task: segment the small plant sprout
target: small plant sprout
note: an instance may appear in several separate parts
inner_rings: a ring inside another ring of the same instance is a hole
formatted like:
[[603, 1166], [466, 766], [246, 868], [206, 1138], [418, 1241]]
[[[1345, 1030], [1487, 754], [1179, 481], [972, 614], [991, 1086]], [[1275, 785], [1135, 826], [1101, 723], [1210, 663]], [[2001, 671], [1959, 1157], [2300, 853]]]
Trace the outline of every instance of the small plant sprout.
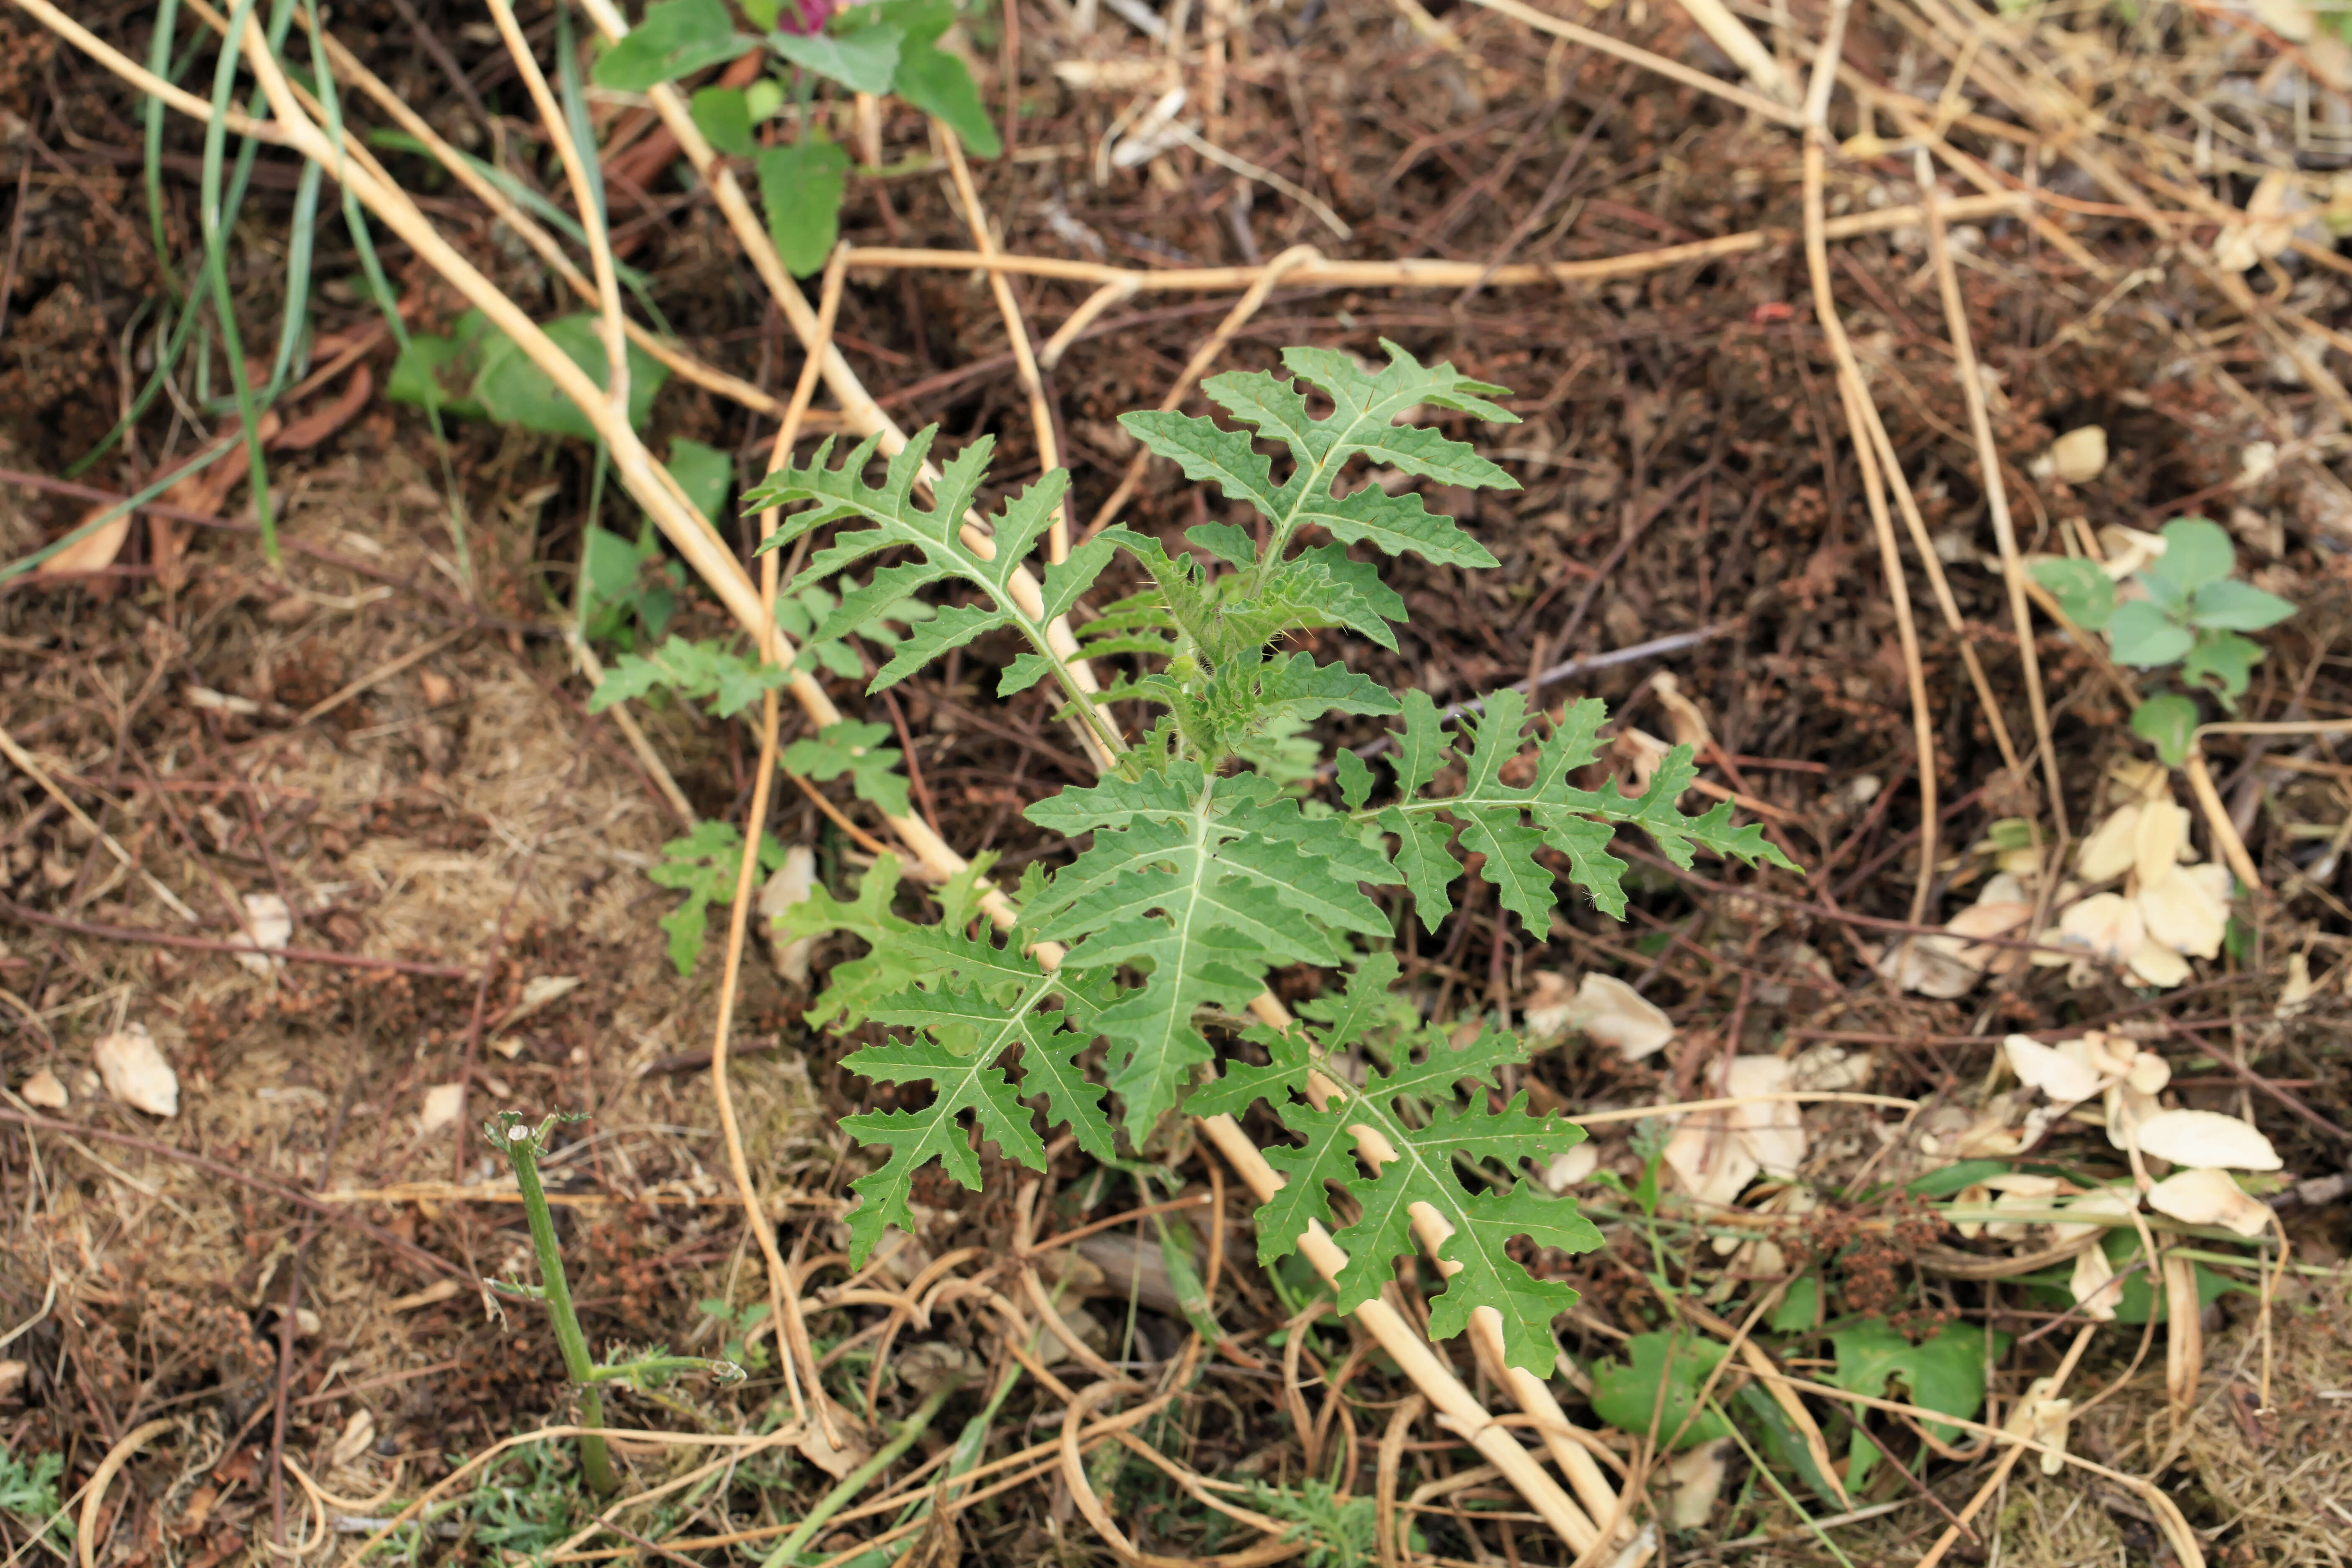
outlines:
[[[2295, 614], [2294, 604], [2233, 576], [2236, 554], [2228, 531], [2205, 518], [2192, 517], [2170, 521], [2156, 537], [2124, 530], [2124, 545], [2105, 563], [2080, 557], [2035, 561], [2031, 573], [2071, 620], [2087, 631], [2105, 631], [2113, 662], [2146, 670], [2177, 666], [2191, 690], [2210, 691], [2231, 711], [2249, 686], [2252, 668], [2266, 651], [2244, 634], [2275, 626]], [[2168, 767], [2184, 763], [2199, 714], [2192, 696], [2168, 691], [2148, 697], [2133, 711], [2131, 728], [2153, 746]]]
[[701, 1371], [730, 1382], [743, 1377], [742, 1370], [730, 1362], [668, 1355], [658, 1348], [641, 1357], [599, 1364], [593, 1360], [573, 1305], [539, 1167], [547, 1151], [549, 1135], [559, 1123], [586, 1119], [579, 1114], [551, 1113], [534, 1130], [518, 1111], [502, 1110], [483, 1127], [488, 1140], [508, 1160], [517, 1179], [542, 1281], [537, 1288], [512, 1281], [484, 1279], [491, 1290], [545, 1303], [570, 1380], [577, 1385], [580, 1426], [590, 1430], [581, 1439], [582, 1471], [592, 1489], [600, 1496], [611, 1494], [619, 1486], [605, 1442], [597, 1433], [604, 1426], [598, 1384], [621, 1383], [648, 1390], [677, 1375]]

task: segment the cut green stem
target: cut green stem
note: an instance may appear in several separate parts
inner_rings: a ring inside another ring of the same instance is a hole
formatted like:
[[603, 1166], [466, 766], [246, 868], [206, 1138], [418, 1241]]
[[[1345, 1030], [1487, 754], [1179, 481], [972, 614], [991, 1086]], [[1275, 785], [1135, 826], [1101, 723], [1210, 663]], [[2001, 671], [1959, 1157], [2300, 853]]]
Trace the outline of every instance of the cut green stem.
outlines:
[[[602, 1429], [601, 1401], [595, 1388], [596, 1371], [572, 1300], [548, 1202], [537, 1169], [541, 1138], [511, 1112], [506, 1112], [486, 1129], [508, 1157], [516, 1177], [540, 1268], [542, 1293], [570, 1380], [576, 1384], [581, 1426]], [[593, 1492], [608, 1496], [619, 1487], [604, 1438], [592, 1430], [580, 1437], [583, 1473]]]

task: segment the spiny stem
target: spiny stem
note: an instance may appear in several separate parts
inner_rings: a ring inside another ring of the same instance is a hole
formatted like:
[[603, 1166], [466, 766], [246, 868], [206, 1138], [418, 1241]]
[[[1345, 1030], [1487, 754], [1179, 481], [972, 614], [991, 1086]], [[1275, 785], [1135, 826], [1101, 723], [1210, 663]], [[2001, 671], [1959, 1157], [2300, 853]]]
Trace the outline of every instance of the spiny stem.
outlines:
[[[509, 1114], [488, 1129], [506, 1154], [514, 1172], [528, 1220], [541, 1277], [543, 1295], [569, 1379], [576, 1384], [581, 1426], [592, 1429], [603, 1427], [601, 1400], [595, 1389], [595, 1369], [572, 1302], [550, 1209], [537, 1169], [538, 1139], [528, 1127]], [[612, 1494], [619, 1487], [604, 1438], [592, 1431], [580, 1439], [583, 1473], [593, 1491], [601, 1496]]]

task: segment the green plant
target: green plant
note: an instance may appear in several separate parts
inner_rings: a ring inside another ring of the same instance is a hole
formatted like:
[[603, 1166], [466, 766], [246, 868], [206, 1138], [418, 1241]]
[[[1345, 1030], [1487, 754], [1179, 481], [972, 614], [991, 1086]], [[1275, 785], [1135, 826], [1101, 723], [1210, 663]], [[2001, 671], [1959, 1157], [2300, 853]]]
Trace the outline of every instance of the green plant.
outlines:
[[[2011, 1335], [1996, 1332], [1989, 1348], [1985, 1330], [1975, 1324], [1949, 1322], [1915, 1345], [1880, 1318], [1855, 1321], [1829, 1333], [1837, 1362], [1829, 1380], [1848, 1391], [1874, 1397], [1885, 1396], [1889, 1381], [1901, 1380], [1911, 1402], [1920, 1407], [1963, 1419], [1973, 1418], [1983, 1404], [1988, 1363], [2005, 1353]], [[1850, 1490], [1860, 1490], [1880, 1450], [1857, 1422], [1852, 1435], [1845, 1482]], [[1958, 1437], [1958, 1429], [1930, 1421], [1925, 1429], [1944, 1441]]]
[[[662, 861], [646, 873], [656, 885], [685, 891], [687, 900], [658, 922], [668, 937], [669, 956], [679, 975], [690, 974], [705, 943], [709, 906], [732, 900], [744, 850], [740, 831], [730, 823], [699, 821], [687, 837], [664, 844]], [[772, 870], [782, 864], [784, 847], [771, 836], [763, 834], [758, 851], [760, 868]]]
[[1306, 1568], [1363, 1568], [1376, 1560], [1379, 1505], [1373, 1497], [1339, 1497], [1331, 1484], [1310, 1477], [1297, 1490], [1255, 1483], [1248, 1496], [1252, 1505], [1273, 1519], [1293, 1522], [1281, 1540], [1304, 1543], [1298, 1562]]
[[751, 1372], [764, 1372], [771, 1362], [765, 1342], [750, 1337], [754, 1330], [771, 1315], [771, 1305], [765, 1301], [748, 1303], [740, 1310], [730, 1308], [724, 1300], [713, 1298], [697, 1301], [697, 1309], [715, 1321], [721, 1331], [725, 1360]]
[[[1168, 412], [1126, 416], [1139, 440], [1265, 517], [1264, 542], [1225, 522], [1194, 526], [1179, 553], [1121, 527], [1106, 531], [1045, 571], [1041, 596], [1016, 593], [1010, 574], [1044, 534], [1066, 478], [1053, 471], [996, 511], [991, 545], [964, 530], [992, 447], [982, 438], [947, 462], [928, 510], [910, 492], [936, 431], [922, 432], [869, 484], [870, 440], [834, 467], [832, 443], [747, 494], [745, 509], [805, 503], [761, 547], [779, 548], [840, 522], [793, 586], [804, 587], [883, 552], [903, 552], [861, 584], [845, 579], [824, 637], [941, 581], [970, 591], [909, 631], [868, 687], [878, 690], [988, 632], [1009, 631], [1026, 647], [1003, 669], [1000, 693], [1049, 680], [1116, 763], [1096, 787], [1071, 788], [1028, 809], [1034, 825], [1090, 847], [1055, 871], [1033, 865], [1019, 886], [1020, 926], [1003, 942], [976, 920], [983, 866], [940, 889], [936, 922], [898, 914], [898, 863], [882, 858], [847, 903], [822, 889], [782, 918], [793, 937], [850, 931], [872, 951], [835, 969], [812, 1021], [902, 1031], [845, 1059], [874, 1080], [934, 1085], [929, 1106], [844, 1121], [890, 1157], [856, 1183], [852, 1253], [862, 1260], [889, 1224], [906, 1224], [915, 1174], [934, 1159], [969, 1189], [980, 1182], [972, 1130], [1034, 1169], [1045, 1154], [1025, 1096], [1097, 1158], [1113, 1157], [1120, 1127], [1139, 1148], [1170, 1110], [1238, 1111], [1262, 1098], [1302, 1142], [1267, 1153], [1293, 1180], [1257, 1218], [1263, 1257], [1279, 1261], [1311, 1218], [1333, 1226], [1352, 1257], [1340, 1310], [1371, 1298], [1412, 1243], [1407, 1211], [1425, 1202], [1454, 1227], [1442, 1256], [1463, 1266], [1429, 1301], [1434, 1333], [1457, 1333], [1479, 1304], [1500, 1311], [1510, 1361], [1548, 1376], [1556, 1355], [1549, 1325], [1575, 1292], [1535, 1278], [1505, 1249], [1517, 1238], [1580, 1249], [1600, 1239], [1570, 1199], [1550, 1197], [1522, 1169], [1581, 1138], [1580, 1129], [1495, 1100], [1495, 1074], [1528, 1054], [1517, 1037], [1491, 1028], [1458, 1049], [1437, 1029], [1394, 1025], [1397, 919], [1365, 889], [1402, 889], [1430, 930], [1451, 910], [1457, 833], [1503, 907], [1537, 932], [1548, 931], [1560, 873], [1612, 915], [1626, 907], [1612, 832], [1639, 825], [1680, 865], [1702, 848], [1750, 862], [1790, 863], [1724, 805], [1690, 818], [1675, 805], [1696, 773], [1687, 748], [1671, 754], [1638, 797], [1571, 782], [1599, 754], [1600, 703], [1570, 703], [1528, 747], [1523, 700], [1507, 690], [1450, 731], [1432, 700], [1277, 645], [1302, 630], [1342, 627], [1391, 648], [1405, 604], [1350, 543], [1465, 569], [1495, 564], [1482, 546], [1413, 495], [1334, 487], [1358, 457], [1444, 484], [1511, 487], [1504, 472], [1436, 430], [1393, 423], [1417, 406], [1509, 423], [1492, 388], [1386, 344], [1390, 363], [1372, 371], [1331, 350], [1289, 349], [1284, 364], [1334, 405], [1318, 419], [1292, 379], [1258, 373], [1212, 377], [1203, 389], [1244, 431]], [[1389, 790], [1349, 751], [1334, 755], [1339, 804], [1304, 801], [1249, 762], [1253, 747], [1331, 713], [1402, 718]], [[1089, 700], [1045, 631], [1092, 586], [1118, 550], [1149, 579], [1086, 627], [1090, 653], [1127, 662], [1100, 700]], [[1352, 973], [1281, 1032], [1239, 1016], [1284, 965]], [[1132, 748], [1113, 727], [1109, 701], [1148, 703], [1160, 716]], [[1358, 1163], [1356, 1127], [1375, 1128], [1397, 1154], [1371, 1175]], [[1288, 448], [1292, 471], [1277, 485], [1260, 437]], [[1100, 1083], [1079, 1063], [1097, 1039], [1106, 1043]], [[1360, 1049], [1389, 1064], [1368, 1074], [1345, 1065]], [[1343, 1222], [1326, 1188], [1334, 1184], [1360, 1212]]]
[[598, 1384], [611, 1383], [654, 1389], [677, 1374], [701, 1371], [729, 1381], [741, 1378], [743, 1370], [730, 1362], [669, 1355], [658, 1347], [639, 1357], [616, 1357], [601, 1365], [593, 1360], [576, 1314], [538, 1165], [548, 1151], [547, 1138], [557, 1124], [585, 1118], [551, 1113], [535, 1130], [515, 1110], [503, 1110], [482, 1127], [486, 1138], [508, 1161], [517, 1181], [531, 1237], [541, 1282], [537, 1288], [516, 1281], [485, 1279], [486, 1287], [518, 1299], [543, 1302], [579, 1405], [581, 1468], [589, 1487], [600, 1496], [609, 1495], [619, 1486], [604, 1440], [598, 1433], [604, 1425]]
[[[797, 277], [819, 271], [835, 246], [850, 161], [845, 152], [824, 135], [812, 104], [817, 81], [857, 93], [893, 93], [935, 118], [982, 157], [1001, 153], [1000, 140], [963, 61], [938, 43], [959, 18], [950, 0], [879, 0], [837, 7], [834, 0], [740, 0], [743, 15], [764, 37], [740, 34], [721, 0], [664, 0], [648, 7], [641, 24], [597, 61], [593, 75], [599, 86], [638, 92], [763, 48], [776, 60], [777, 70], [741, 87], [713, 85], [694, 91], [689, 104], [695, 122], [718, 153], [753, 163], [772, 237], [785, 266]], [[758, 130], [795, 104], [801, 110], [794, 138], [761, 147]]]
[[[2069, 618], [2086, 630], [2105, 632], [2114, 661], [2146, 670], [2177, 665], [2190, 689], [2211, 692], [2231, 712], [2249, 685], [2251, 670], [2265, 650], [2243, 634], [2277, 625], [2296, 613], [2294, 604], [2234, 577], [2235, 550], [2225, 529], [2201, 517], [2168, 521], [2160, 532], [2165, 549], [2128, 576], [2137, 596], [2119, 596], [2116, 582], [2098, 563], [2075, 557], [2038, 561], [2031, 568], [2034, 578], [2052, 594]], [[2171, 766], [2184, 762], [2198, 714], [2191, 697], [2164, 692], [2143, 700], [2132, 715], [2131, 727]]]
[[28, 1459], [18, 1454], [0, 1450], [0, 1511], [12, 1516], [26, 1528], [42, 1532], [53, 1547], [58, 1539], [70, 1543], [75, 1533], [71, 1520], [62, 1516], [58, 1484], [64, 1468], [64, 1454], [57, 1452], [36, 1454]]

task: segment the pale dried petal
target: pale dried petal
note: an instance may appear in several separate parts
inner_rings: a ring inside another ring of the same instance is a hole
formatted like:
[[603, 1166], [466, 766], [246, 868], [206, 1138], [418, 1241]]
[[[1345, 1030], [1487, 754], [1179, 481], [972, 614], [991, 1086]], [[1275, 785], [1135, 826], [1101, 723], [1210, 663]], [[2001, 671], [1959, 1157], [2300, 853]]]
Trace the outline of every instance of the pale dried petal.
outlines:
[[1939, 999], [1951, 999], [1965, 994], [1980, 981], [1983, 973], [1964, 960], [1970, 945], [1962, 939], [1938, 932], [1932, 935], [1906, 938], [1889, 949], [1877, 966], [1877, 973], [1894, 981], [1900, 989]]
[[[242, 896], [247, 931], [254, 945], [265, 950], [284, 949], [289, 942], [292, 931], [291, 913], [285, 900], [275, 892]], [[257, 975], [267, 976], [284, 963], [260, 952], [242, 952], [236, 956], [240, 966]]]
[[[2137, 1207], [2137, 1190], [2118, 1186], [2097, 1187], [2058, 1205], [2066, 1213], [2122, 1218], [2133, 1213]], [[2089, 1236], [2102, 1234], [2110, 1227], [2103, 1223], [2087, 1221], [2081, 1223], [2058, 1223], [2052, 1226], [2053, 1236], [2060, 1242], [2078, 1240]]]
[[1640, 1060], [1662, 1049], [1675, 1036], [1675, 1027], [1664, 1013], [1621, 979], [1590, 972], [1582, 977], [1570, 1016], [1569, 1025], [1599, 1043], [1615, 1047], [1627, 1061]]
[[1977, 903], [1961, 910], [1946, 924], [1945, 930], [1954, 935], [1977, 939], [2008, 935], [2017, 931], [2032, 919], [2035, 905], [2029, 900]]
[[2072, 944], [2086, 949], [2095, 956], [2112, 962], [2123, 962], [2142, 946], [2145, 937], [2143, 917], [2136, 905], [2116, 893], [2107, 892], [2083, 899], [2064, 911], [2058, 925], [2063, 938]]
[[1675, 1529], [1696, 1530], [1704, 1528], [1711, 1519], [1727, 1472], [1727, 1458], [1734, 1440], [1726, 1436], [1698, 1445], [1673, 1458], [1664, 1467], [1670, 1491], [1670, 1518]]
[[2274, 1008], [2274, 1016], [2283, 1019], [2294, 1018], [2305, 1010], [2316, 989], [2306, 955], [2299, 952], [2289, 955], [2287, 963], [2287, 977]]
[[[1992, 1203], [1992, 1191], [1982, 1183], [1964, 1188], [1955, 1195], [1953, 1207], [1962, 1210], [1979, 1209]], [[1980, 1220], [1955, 1220], [1953, 1228], [1965, 1239], [1977, 1239], [1985, 1234], [1986, 1223]]]
[[2138, 1129], [2142, 1153], [2185, 1166], [2272, 1172], [2283, 1168], [2283, 1163], [2268, 1138], [2244, 1121], [2214, 1112], [2196, 1110], [2170, 1110], [2152, 1117]]
[[1975, 902], [1979, 905], [2021, 902], [2031, 904], [2033, 900], [2032, 890], [2021, 875], [2006, 870], [2001, 870], [1986, 880]]
[[2187, 1224], [2224, 1226], [2243, 1237], [2257, 1236], [2269, 1226], [2271, 1212], [2267, 1205], [2245, 1193], [2226, 1171], [2209, 1168], [2193, 1168], [2181, 1171], [2156, 1184], [2148, 1193], [2148, 1204], [2154, 1210]]
[[1653, 677], [1652, 693], [1667, 715], [1668, 726], [1677, 745], [1689, 745], [1696, 752], [1705, 750], [1712, 741], [1706, 719], [1695, 702], [1681, 691], [1678, 679], [1670, 672], [1662, 671]]
[[2117, 808], [2087, 837], [2077, 853], [2077, 873], [2091, 883], [2104, 882], [2124, 875], [2134, 864], [2140, 810], [2138, 804], [2128, 804]]
[[[1758, 1100], [1731, 1109], [1731, 1122], [1748, 1152], [1768, 1176], [1780, 1180], [1794, 1179], [1805, 1162], [1809, 1147], [1801, 1105], [1794, 1101]], [[1732, 1061], [1725, 1090], [1727, 1097], [1763, 1095], [1787, 1091], [1792, 1064], [1772, 1055], [1749, 1055]]]
[[2107, 1322], [2116, 1319], [2115, 1303], [2120, 1293], [2120, 1285], [2115, 1281], [2114, 1270], [2102, 1247], [2094, 1246], [2075, 1257], [2070, 1281], [2070, 1292], [2087, 1318]]
[[377, 1429], [375, 1420], [371, 1411], [362, 1405], [349, 1417], [330, 1455], [330, 1469], [338, 1469], [353, 1463], [365, 1454], [376, 1440]]
[[1557, 1039], [1569, 1026], [1573, 1005], [1573, 994], [1565, 977], [1555, 971], [1538, 971], [1532, 977], [1531, 990], [1522, 1004], [1522, 1029], [1529, 1043], [1542, 1046]]
[[2135, 976], [2149, 984], [2165, 990], [2184, 984], [2192, 975], [2187, 960], [2172, 948], [2150, 939], [2143, 942], [2131, 956], [2127, 966]]
[[2004, 1053], [2011, 1067], [2021, 1083], [2041, 1090], [2055, 1102], [2073, 1103], [2091, 1099], [2100, 1089], [2100, 1075], [2081, 1058], [2021, 1034], [2012, 1034], [2004, 1040]]
[[2108, 462], [2107, 433], [2103, 426], [2094, 425], [2078, 427], [2060, 435], [2033, 467], [2070, 484], [2083, 484], [2097, 478]]
[[418, 1122], [418, 1136], [428, 1137], [455, 1124], [463, 1113], [467, 1096], [463, 1083], [452, 1082], [432, 1086], [424, 1093]]
[[1673, 1170], [1682, 1189], [1699, 1204], [1728, 1207], [1762, 1169], [1743, 1139], [1732, 1133], [1726, 1112], [1717, 1111], [1685, 1119], [1662, 1152], [1664, 1163]]
[[2167, 875], [2176, 868], [2187, 841], [2189, 813], [2169, 797], [2147, 801], [2140, 809], [2135, 829], [2133, 867], [2144, 886]]
[[793, 986], [803, 986], [808, 983], [814, 939], [792, 939], [783, 935], [777, 922], [787, 910], [810, 899], [816, 882], [814, 851], [803, 844], [787, 847], [782, 862], [762, 886], [758, 909], [770, 939], [772, 960], [781, 977]]
[[19, 1086], [19, 1094], [28, 1103], [45, 1110], [62, 1110], [69, 1104], [70, 1098], [63, 1083], [50, 1069], [44, 1068], [32, 1072]]
[[2128, 1149], [2148, 1120], [2161, 1113], [2162, 1108], [2152, 1093], [2141, 1091], [2127, 1079], [2109, 1087], [2104, 1102], [2108, 1141], [2113, 1148]]
[[2230, 916], [2226, 900], [2212, 898], [2206, 879], [2194, 875], [2192, 869], [2171, 864], [2155, 878], [2141, 877], [2136, 900], [2148, 936], [2179, 953], [2210, 959], [2218, 956]]
[[177, 1114], [179, 1089], [176, 1075], [143, 1024], [135, 1022], [96, 1041], [92, 1058], [110, 1097], [150, 1114], [168, 1118]]
[[2141, 1051], [2134, 1059], [2125, 1079], [2130, 1088], [2144, 1096], [2155, 1096], [2169, 1084], [2172, 1069], [2168, 1060], [2159, 1054], [2150, 1051]]
[[1596, 1145], [1588, 1140], [1554, 1157], [1544, 1173], [1543, 1181], [1548, 1190], [1557, 1194], [1583, 1181], [1592, 1174], [1598, 1164], [1598, 1151]]

